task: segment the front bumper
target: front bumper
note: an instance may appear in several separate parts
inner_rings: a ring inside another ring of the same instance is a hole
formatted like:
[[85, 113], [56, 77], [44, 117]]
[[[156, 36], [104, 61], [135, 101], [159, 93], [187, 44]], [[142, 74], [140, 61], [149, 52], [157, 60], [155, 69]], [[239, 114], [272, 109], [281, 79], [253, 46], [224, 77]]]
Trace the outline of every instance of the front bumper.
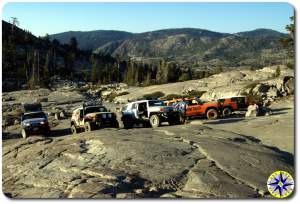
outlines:
[[49, 125], [47, 124], [36, 124], [32, 125], [23, 127], [27, 133], [34, 133], [36, 134], [41, 133], [45, 133], [49, 131], [50, 129]]

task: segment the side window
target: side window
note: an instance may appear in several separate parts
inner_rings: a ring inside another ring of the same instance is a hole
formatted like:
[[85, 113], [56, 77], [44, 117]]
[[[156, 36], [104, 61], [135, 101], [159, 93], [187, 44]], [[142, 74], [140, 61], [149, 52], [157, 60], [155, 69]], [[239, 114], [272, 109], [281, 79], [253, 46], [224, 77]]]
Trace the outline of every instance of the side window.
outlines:
[[136, 102], [134, 105], [133, 103], [132, 109], [137, 109], [138, 108], [138, 104]]

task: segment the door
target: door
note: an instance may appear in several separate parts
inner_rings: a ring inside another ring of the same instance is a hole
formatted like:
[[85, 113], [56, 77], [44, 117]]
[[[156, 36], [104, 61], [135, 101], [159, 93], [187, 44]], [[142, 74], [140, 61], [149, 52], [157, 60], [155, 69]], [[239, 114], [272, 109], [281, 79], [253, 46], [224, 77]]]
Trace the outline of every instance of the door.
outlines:
[[186, 116], [196, 116], [201, 115], [201, 105], [195, 100], [190, 100], [192, 101], [187, 101], [188, 103], [187, 111], [186, 112]]

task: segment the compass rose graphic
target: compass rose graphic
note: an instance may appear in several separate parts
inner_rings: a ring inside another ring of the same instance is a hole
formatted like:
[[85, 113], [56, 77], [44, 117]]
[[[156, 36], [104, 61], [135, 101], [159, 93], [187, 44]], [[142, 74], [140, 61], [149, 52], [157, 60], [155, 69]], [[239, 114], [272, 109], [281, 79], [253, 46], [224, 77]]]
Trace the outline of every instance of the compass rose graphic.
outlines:
[[294, 186], [294, 181], [291, 175], [288, 173], [284, 171], [275, 171], [269, 178], [267, 184], [268, 189], [271, 194], [272, 195], [277, 198], [284, 198], [288, 196], [293, 192]]

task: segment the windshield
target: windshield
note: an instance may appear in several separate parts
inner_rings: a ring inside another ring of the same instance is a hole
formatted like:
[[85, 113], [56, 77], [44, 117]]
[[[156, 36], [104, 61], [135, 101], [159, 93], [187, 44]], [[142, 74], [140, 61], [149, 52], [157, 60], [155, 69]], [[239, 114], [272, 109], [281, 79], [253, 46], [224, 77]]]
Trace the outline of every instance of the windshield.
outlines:
[[36, 112], [38, 113], [32, 113], [24, 115], [23, 114], [22, 120], [32, 119], [37, 118], [45, 118], [46, 120], [46, 116], [45, 113], [41, 112]]
[[89, 107], [85, 108], [84, 114], [85, 113], [86, 114], [98, 112], [107, 112], [107, 109], [105, 107], [101, 106], [96, 106], [94, 107]]
[[149, 101], [149, 105], [150, 107], [155, 106], [164, 106], [166, 105], [162, 102], [164, 101]]

